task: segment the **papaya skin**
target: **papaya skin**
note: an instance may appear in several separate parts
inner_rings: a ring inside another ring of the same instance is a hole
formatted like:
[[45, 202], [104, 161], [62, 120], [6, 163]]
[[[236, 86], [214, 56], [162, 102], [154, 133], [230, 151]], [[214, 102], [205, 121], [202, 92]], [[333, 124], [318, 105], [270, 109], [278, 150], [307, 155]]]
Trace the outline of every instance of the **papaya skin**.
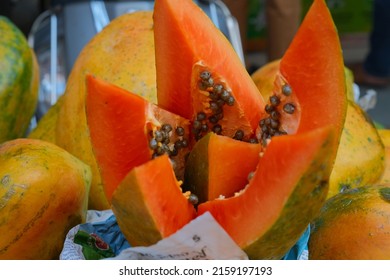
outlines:
[[0, 143], [9, 140], [21, 137], [25, 137], [31, 120], [34, 114], [38, 100], [39, 78], [39, 66], [36, 57], [35, 52], [30, 48], [26, 39], [22, 32], [6, 17], [0, 15], [0, 67], [1, 71], [0, 80]]
[[84, 48], [77, 59], [70, 74], [65, 91], [63, 103], [59, 111], [56, 126], [56, 143], [60, 146], [85, 162], [91, 167], [93, 176], [89, 202], [89, 208], [98, 210], [107, 209], [111, 206], [103, 188], [103, 184], [92, 148], [87, 125], [85, 109], [86, 83], [85, 78], [88, 73], [142, 96], [152, 102], [156, 102], [155, 65], [152, 11], [141, 11], [120, 16], [116, 18], [91, 40]]
[[21, 138], [5, 142], [0, 145], [0, 233], [1, 237], [0, 244], [0, 259], [23, 259], [27, 260], [40, 259], [58, 259], [67, 233], [70, 229], [78, 224], [85, 222], [88, 200], [88, 193], [91, 181], [91, 172], [89, 167], [66, 151], [51, 143], [41, 140]]
[[368, 115], [353, 101], [349, 101], [347, 111], [347, 117], [344, 126], [337, 154], [336, 159], [330, 179], [330, 183], [328, 197], [329, 198], [344, 190], [372, 184], [376, 182], [381, 178], [385, 168], [385, 148], [374, 124]]
[[385, 168], [383, 173], [379, 181], [379, 183], [386, 183], [384, 184], [390, 183], [390, 129], [378, 129], [378, 132], [383, 143], [385, 147]]
[[45, 114], [39, 121], [36, 127], [29, 133], [27, 137], [30, 138], [34, 139], [38, 139], [50, 142], [54, 144], [56, 144], [56, 128], [58, 113], [62, 104], [63, 96], [62, 94], [58, 99], [56, 103], [49, 108], [49, 109]]
[[339, 193], [331, 198], [326, 202], [317, 218], [312, 222], [311, 233], [308, 246], [309, 248], [309, 258], [319, 260], [390, 260], [390, 184], [376, 184], [349, 190], [343, 193]]

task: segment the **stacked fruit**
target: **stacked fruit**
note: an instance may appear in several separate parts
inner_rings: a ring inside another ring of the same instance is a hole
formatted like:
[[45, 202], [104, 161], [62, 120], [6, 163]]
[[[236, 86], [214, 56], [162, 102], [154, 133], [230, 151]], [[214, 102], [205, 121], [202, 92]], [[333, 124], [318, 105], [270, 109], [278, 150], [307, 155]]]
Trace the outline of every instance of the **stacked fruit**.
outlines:
[[[85, 203], [83, 188], [89, 191], [88, 208], [100, 210], [112, 208], [123, 233], [131, 245], [148, 246], [170, 235], [207, 210], [251, 259], [280, 259], [297, 241], [309, 224], [313, 222], [314, 228], [309, 250], [313, 250], [313, 257], [338, 258], [337, 245], [330, 255], [320, 250], [325, 242], [331, 242], [331, 238], [316, 238], [321, 232], [319, 220], [329, 208], [333, 217], [344, 215], [337, 204], [330, 204], [338, 196], [364, 193], [381, 195], [382, 199], [374, 199], [376, 207], [388, 202], [388, 188], [382, 187], [376, 192], [367, 186], [388, 180], [382, 135], [350, 96], [350, 80], [346, 79], [341, 48], [337, 32], [324, 0], [315, 0], [290, 46], [281, 60], [266, 65], [251, 77], [228, 41], [198, 6], [189, 0], [156, 0], [153, 12], [137, 12], [121, 16], [114, 20], [87, 44], [78, 58], [69, 77], [65, 93], [41, 120], [25, 141], [37, 146], [36, 153], [48, 154], [47, 150], [38, 148], [38, 143], [57, 148], [77, 161], [79, 168], [85, 163], [84, 182], [78, 190], [56, 191], [49, 187], [41, 191], [50, 197], [67, 197]], [[21, 245], [27, 233], [38, 231], [37, 222], [19, 221], [20, 228], [27, 228], [26, 234], [0, 247], [0, 258], [19, 257], [6, 252]], [[0, 177], [5, 191], [10, 185], [8, 178], [10, 164], [0, 162]], [[0, 149], [5, 158], [20, 158], [16, 150], [9, 149], [9, 142], [5, 142]], [[389, 210], [380, 218], [370, 218], [371, 224], [380, 223], [386, 229], [389, 225]], [[0, 205], [1, 216], [10, 203], [5, 192]], [[346, 223], [349, 240], [355, 236], [354, 222]], [[58, 202], [57, 208], [49, 213], [60, 221], [67, 220], [55, 212], [65, 207]], [[47, 167], [58, 160], [53, 160], [34, 164]], [[372, 250], [371, 258], [387, 257]], [[330, 229], [343, 228], [331, 226], [340, 221], [329, 219]], [[28, 187], [32, 179], [30, 174], [23, 184]], [[35, 255], [19, 255], [20, 258], [35, 258]], [[24, 173], [37, 173], [29, 166]], [[366, 202], [361, 206], [374, 208], [373, 204]], [[362, 187], [365, 191], [345, 191]], [[51, 220], [43, 216], [42, 224]], [[62, 224], [62, 233], [69, 227]], [[54, 242], [58, 246], [63, 236]], [[53, 186], [50, 180], [45, 180], [47, 185]], [[347, 257], [366, 257], [355, 254]], [[85, 206], [79, 216], [85, 215]], [[44, 174], [51, 174], [51, 167]], [[327, 231], [328, 236], [335, 234]]]

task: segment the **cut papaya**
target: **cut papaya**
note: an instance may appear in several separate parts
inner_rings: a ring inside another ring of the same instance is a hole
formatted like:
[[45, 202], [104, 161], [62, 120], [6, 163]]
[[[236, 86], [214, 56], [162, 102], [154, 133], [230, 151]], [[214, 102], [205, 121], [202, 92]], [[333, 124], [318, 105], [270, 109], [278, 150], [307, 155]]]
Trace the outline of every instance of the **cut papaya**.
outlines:
[[164, 238], [172, 234], [192, 220], [196, 215], [195, 209], [183, 193], [178, 182], [175, 177], [171, 163], [167, 155], [163, 155], [133, 169], [123, 180], [115, 191], [112, 198], [112, 208], [121, 231], [132, 246], [146, 246], [151, 245]]
[[[255, 85], [231, 44], [205, 13], [192, 1], [171, 0], [156, 0], [154, 10], [154, 31], [156, 59], [157, 90], [158, 103], [161, 107], [193, 121], [193, 131], [196, 141], [210, 131], [233, 137], [237, 130], [243, 130], [246, 140], [252, 136], [264, 111], [264, 103]], [[197, 118], [199, 113], [203, 113], [201, 119]]]
[[163, 154], [169, 154], [175, 165], [175, 172], [180, 180], [184, 177], [184, 155], [188, 153], [189, 145], [188, 141], [189, 135], [189, 121], [179, 116], [159, 108], [145, 99], [119, 87], [87, 74], [87, 85], [86, 108], [87, 121], [94, 153], [103, 179], [104, 189], [108, 199], [111, 200], [112, 193], [120, 182], [131, 169], [152, 159]]
[[210, 132], [196, 143], [187, 158], [186, 163], [183, 189], [189, 191], [197, 196], [200, 203], [222, 197], [228, 197], [232, 196], [246, 186], [251, 173], [255, 170], [260, 157], [261, 145], [248, 143]]
[[218, 199], [199, 204], [198, 209], [199, 216], [208, 210], [232, 238], [248, 255], [250, 259], [280, 259], [296, 242], [302, 234], [307, 226], [319, 211], [325, 200], [328, 181], [333, 159], [329, 154], [329, 147], [333, 141], [332, 137], [331, 128], [327, 127], [300, 134], [275, 137], [268, 146], [264, 156], [260, 158], [257, 169], [246, 188], [236, 196], [224, 199]]
[[[336, 135], [334, 145], [336, 147], [340, 138], [346, 114], [347, 103], [343, 56], [337, 31], [329, 11], [324, 0], [315, 0], [310, 8], [293, 40], [280, 61], [279, 73], [276, 75], [274, 91], [270, 97], [266, 109], [268, 116], [261, 120], [258, 135], [262, 142], [270, 138], [274, 135], [299, 133], [330, 124], [334, 126]], [[333, 149], [332, 154], [336, 155], [337, 149]]]
[[91, 167], [93, 175], [89, 201], [89, 208], [99, 210], [109, 209], [110, 205], [104, 193], [102, 179], [91, 147], [86, 119], [85, 106], [86, 87], [85, 74], [90, 73], [143, 97], [152, 102], [157, 102], [156, 94], [154, 46], [152, 11], [138, 11], [130, 13], [125, 13], [115, 18], [90, 40], [83, 48], [73, 66], [68, 78], [63, 100], [58, 112], [55, 130], [55, 139], [57, 144], [79, 158]]

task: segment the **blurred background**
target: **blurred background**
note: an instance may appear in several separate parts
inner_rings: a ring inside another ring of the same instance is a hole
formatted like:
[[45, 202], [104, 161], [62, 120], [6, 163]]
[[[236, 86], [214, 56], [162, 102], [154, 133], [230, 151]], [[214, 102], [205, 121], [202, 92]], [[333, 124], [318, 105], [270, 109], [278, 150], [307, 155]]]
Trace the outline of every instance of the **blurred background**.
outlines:
[[[67, 76], [77, 55], [85, 44], [111, 20], [120, 14], [137, 10], [153, 9], [153, 1], [131, 1], [117, 0], [95, 1], [57, 0], [0, 0], [0, 14], [9, 17], [24, 33], [29, 40], [30, 45], [36, 50], [42, 73], [41, 82], [42, 89], [52, 93], [53, 81], [51, 74], [55, 73], [55, 92], [58, 96], [64, 91]], [[228, 38], [242, 59], [249, 73], [251, 73], [268, 62], [281, 56], [294, 34], [300, 22], [313, 0], [285, 0], [281, 1], [259, 0], [194, 0], [211, 18], [214, 22]], [[362, 62], [367, 54], [369, 34], [372, 28], [372, 20], [373, 0], [326, 0], [331, 12], [340, 36], [346, 66]], [[390, 128], [390, 112], [387, 108], [390, 103], [390, 86], [377, 88], [362, 86], [357, 86], [361, 98], [367, 96], [366, 108], [367, 112], [376, 122]], [[273, 2], [282, 2], [284, 7], [268, 6]], [[53, 57], [56, 57], [54, 68]], [[47, 109], [43, 107], [42, 114]]]

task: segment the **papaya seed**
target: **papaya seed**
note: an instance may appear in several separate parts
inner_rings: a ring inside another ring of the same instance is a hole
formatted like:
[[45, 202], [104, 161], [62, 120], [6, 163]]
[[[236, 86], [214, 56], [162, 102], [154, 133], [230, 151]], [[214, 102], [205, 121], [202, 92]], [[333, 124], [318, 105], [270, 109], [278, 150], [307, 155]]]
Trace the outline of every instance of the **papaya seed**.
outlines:
[[163, 124], [161, 128], [162, 130], [168, 133], [171, 131], [172, 131], [172, 126], [169, 124]]
[[152, 138], [149, 143], [149, 147], [153, 150], [156, 150], [158, 146], [158, 143], [156, 139], [154, 138]]
[[196, 117], [196, 120], [201, 121], [205, 120], [207, 116], [206, 115], [204, 112], [199, 112]]
[[230, 95], [226, 102], [227, 105], [232, 106], [234, 105], [235, 101], [234, 97]]
[[244, 136], [244, 134], [243, 130], [238, 130], [235, 132], [235, 136], [234, 134], [233, 139], [240, 140], [242, 140]]
[[277, 106], [280, 104], [280, 98], [278, 96], [274, 95], [272, 95], [271, 97], [270, 95], [269, 101], [270, 99], [270, 103], [271, 105], [276, 107]]
[[198, 196], [192, 193], [188, 196], [188, 200], [191, 204], [196, 205], [200, 202], [199, 201]]
[[212, 131], [217, 134], [221, 134], [222, 132], [222, 128], [220, 124], [217, 124], [213, 126]]
[[295, 110], [295, 106], [291, 103], [286, 103], [283, 108], [284, 112], [285, 112], [289, 114], [293, 114]]
[[163, 135], [161, 131], [157, 130], [154, 132], [154, 136], [157, 142], [159, 142], [163, 141]]
[[208, 71], [202, 71], [200, 74], [200, 78], [203, 80], [207, 80], [211, 77], [211, 73]]
[[185, 132], [184, 128], [180, 126], [178, 126], [175, 130], [176, 134], [179, 136], [184, 136]]
[[292, 89], [290, 85], [288, 84], [284, 84], [282, 87], [282, 93], [286, 96], [290, 96], [292, 93]]

